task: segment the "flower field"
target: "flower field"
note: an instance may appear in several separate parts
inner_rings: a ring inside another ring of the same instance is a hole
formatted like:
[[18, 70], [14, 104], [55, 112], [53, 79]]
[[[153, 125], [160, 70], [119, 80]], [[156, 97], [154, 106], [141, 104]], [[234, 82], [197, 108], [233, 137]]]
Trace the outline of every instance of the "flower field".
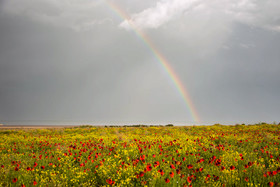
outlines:
[[125, 186], [248, 186], [279, 186], [280, 180], [280, 125], [248, 125], [227, 126], [215, 125], [213, 126], [178, 127], [112, 127], [108, 128], [102, 127], [54, 129], [20, 130], [0, 130], [0, 186]]

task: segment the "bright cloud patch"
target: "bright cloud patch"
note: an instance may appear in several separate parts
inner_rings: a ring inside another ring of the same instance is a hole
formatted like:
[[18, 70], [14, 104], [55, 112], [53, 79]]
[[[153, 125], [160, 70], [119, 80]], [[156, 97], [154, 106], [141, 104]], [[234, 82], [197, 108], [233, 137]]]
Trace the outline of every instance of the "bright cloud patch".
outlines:
[[177, 16], [178, 16], [188, 9], [194, 7], [198, 1], [199, 0], [184, 1], [186, 0], [176, 0], [172, 1], [161, 1], [157, 3], [155, 7], [150, 8], [146, 9], [141, 12], [137, 14], [132, 15], [132, 16], [131, 20], [126, 20], [122, 22], [120, 26], [126, 29], [130, 29], [131, 24], [136, 27], [139, 28], [157, 28], [163, 24], [173, 19]]
[[253, 0], [238, 0], [234, 1], [230, 0], [216, 0], [212, 1], [192, 0], [187, 1], [185, 0], [161, 0], [153, 7], [148, 8], [139, 13], [131, 15], [131, 19], [123, 21], [119, 26], [127, 30], [131, 29], [131, 26], [141, 29], [152, 28], [157, 28], [164, 24], [177, 18], [183, 16], [199, 16], [205, 14], [210, 17], [214, 15], [216, 17], [218, 13], [220, 17], [224, 17], [230, 22], [235, 21], [259, 27], [280, 31], [280, 1], [276, 0], [259, 1]]

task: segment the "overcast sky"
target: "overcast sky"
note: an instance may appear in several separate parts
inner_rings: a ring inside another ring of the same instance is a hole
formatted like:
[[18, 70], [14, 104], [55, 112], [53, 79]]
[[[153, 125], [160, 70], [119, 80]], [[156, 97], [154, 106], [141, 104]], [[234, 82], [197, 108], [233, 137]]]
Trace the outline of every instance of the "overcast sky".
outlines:
[[[158, 122], [169, 123], [184, 122], [193, 123], [194, 121], [187, 106], [170, 77], [157, 60], [147, 44], [135, 33], [135, 28], [146, 34], [154, 44], [159, 52], [166, 58], [187, 90], [199, 116], [202, 123], [237, 123], [280, 122], [280, 0], [151, 0], [42, 0], [0, 0], [0, 120], [64, 120], [102, 122]], [[124, 19], [109, 5], [115, 4], [130, 17]]]

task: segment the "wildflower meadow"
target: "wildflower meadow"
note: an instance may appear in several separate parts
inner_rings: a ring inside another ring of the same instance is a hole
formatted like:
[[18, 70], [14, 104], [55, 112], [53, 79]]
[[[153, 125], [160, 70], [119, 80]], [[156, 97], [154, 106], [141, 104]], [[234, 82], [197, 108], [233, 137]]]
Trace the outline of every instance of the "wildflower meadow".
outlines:
[[225, 126], [221, 125], [205, 126], [165, 127], [95, 127], [52, 129], [18, 130], [0, 130], [0, 186], [112, 186], [236, 186], [279, 186], [280, 180], [280, 152], [279, 148], [280, 138], [280, 125], [273, 125], [263, 124], [261, 125], [245, 125]]

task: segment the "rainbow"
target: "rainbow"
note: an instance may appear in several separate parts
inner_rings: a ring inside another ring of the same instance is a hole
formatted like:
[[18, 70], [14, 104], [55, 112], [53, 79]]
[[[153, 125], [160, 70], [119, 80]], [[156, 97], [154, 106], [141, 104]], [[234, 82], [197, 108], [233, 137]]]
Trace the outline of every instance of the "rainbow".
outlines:
[[128, 20], [128, 22], [130, 26], [138, 37], [143, 40], [143, 41], [146, 45], [151, 51], [156, 58], [157, 60], [168, 74], [171, 79], [175, 85], [178, 91], [182, 97], [193, 119], [196, 123], [200, 123], [200, 119], [197, 112], [187, 91], [182, 82], [177, 75], [166, 58], [160, 53], [152, 42], [146, 34], [142, 31], [134, 26], [132, 22], [129, 22], [130, 18], [130, 16], [122, 9], [117, 5], [111, 1], [105, 0], [105, 2], [120, 18], [124, 20]]

